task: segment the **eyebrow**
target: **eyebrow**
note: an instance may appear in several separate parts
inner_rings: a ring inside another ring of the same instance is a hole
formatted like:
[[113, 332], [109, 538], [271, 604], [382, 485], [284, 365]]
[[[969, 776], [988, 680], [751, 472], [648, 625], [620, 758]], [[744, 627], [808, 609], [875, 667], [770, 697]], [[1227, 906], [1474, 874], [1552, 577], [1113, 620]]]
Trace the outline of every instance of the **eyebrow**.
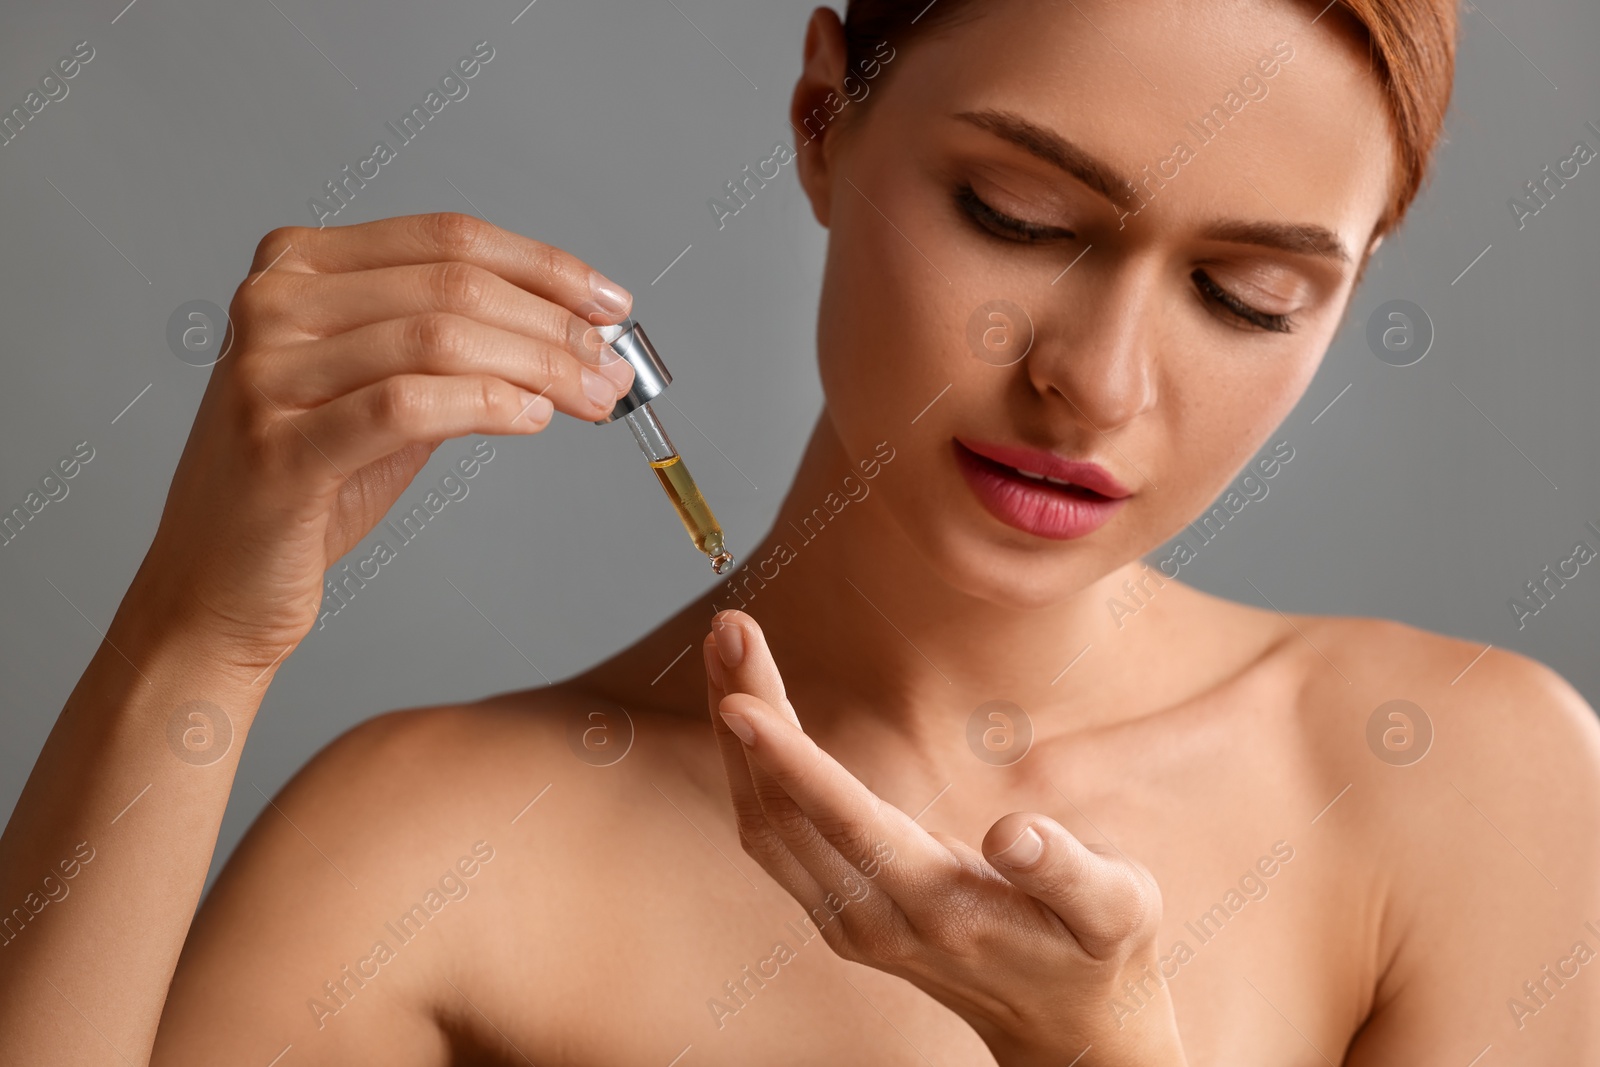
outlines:
[[956, 117], [994, 134], [1067, 173], [1114, 203], [1126, 198], [1128, 190], [1136, 188], [1135, 184], [1115, 169], [1053, 131], [1013, 113], [996, 110], [959, 112]]
[[[1010, 112], [992, 109], [960, 112], [955, 117], [994, 134], [1076, 179], [1119, 207], [1138, 186], [1114, 168], [1052, 130]], [[1202, 234], [1206, 239], [1262, 246], [1298, 254], [1313, 254], [1350, 264], [1351, 258], [1338, 236], [1328, 228], [1316, 224], [1229, 220], [1210, 225]]]
[[1351, 258], [1340, 239], [1330, 230], [1314, 224], [1286, 224], [1229, 220], [1215, 224], [1204, 231], [1203, 236], [1209, 239], [1227, 242], [1258, 245], [1298, 254], [1314, 254], [1346, 264], [1351, 263]]

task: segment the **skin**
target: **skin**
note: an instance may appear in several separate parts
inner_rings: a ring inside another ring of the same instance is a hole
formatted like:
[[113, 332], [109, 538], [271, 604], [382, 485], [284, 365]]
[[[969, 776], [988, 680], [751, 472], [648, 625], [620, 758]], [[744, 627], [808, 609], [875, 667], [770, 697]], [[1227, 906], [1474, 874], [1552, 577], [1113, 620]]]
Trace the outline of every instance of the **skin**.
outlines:
[[[866, 105], [799, 149], [796, 170], [829, 241], [817, 346], [827, 402], [772, 531], [747, 562], [798, 545], [765, 585], [714, 588], [631, 647], [563, 684], [376, 717], [328, 745], [272, 801], [193, 916], [240, 751], [266, 685], [314, 621], [324, 568], [361, 540], [445, 437], [542, 429], [518, 388], [547, 393], [564, 415], [594, 419], [574, 386], [588, 321], [618, 320], [586, 304], [587, 265], [457, 215], [268, 234], [235, 301], [236, 352], [215, 371], [150, 554], [48, 743], [0, 843], [0, 890], [16, 901], [80, 839], [97, 844], [71, 892], [0, 952], [0, 1059], [33, 1063], [606, 1063], [1161, 1064], [1461, 1063], [1573, 1063], [1600, 1048], [1600, 982], [1570, 958], [1600, 920], [1600, 737], [1592, 711], [1559, 675], [1531, 659], [1382, 620], [1277, 614], [1144, 577], [1140, 559], [1202, 510], [1258, 451], [1305, 390], [1338, 324], [1385, 200], [1392, 140], [1364, 49], [1339, 22], [1290, 5], [1181, 0], [1153, 20], [1134, 5], [1017, 1], [899, 49]], [[1049, 541], [1001, 524], [965, 486], [949, 451], [955, 435], [1097, 460], [1134, 492], [1109, 524], [1079, 540]], [[1293, 42], [1293, 62], [1138, 214], [955, 114], [988, 110], [1023, 116], [1125, 173], [1169, 155], [1174, 136], [1280, 40]], [[1035, 336], [1026, 359], [1003, 369], [973, 357], [963, 341], [971, 310], [999, 294], [1027, 308]], [[164, 735], [173, 706], [199, 693], [226, 710], [236, 733], [226, 756], [203, 767], [173, 759]], [[1372, 710], [1397, 697], [1425, 708], [1435, 732], [1426, 757], [1406, 767], [1376, 759], [1366, 740]], [[1009, 767], [979, 760], [965, 739], [972, 709], [1001, 698], [1025, 708], [1033, 746]], [[797, 128], [845, 75], [837, 17], [818, 9], [790, 113]], [[1327, 229], [1351, 259], [1204, 237], [1222, 219]], [[958, 212], [951, 188], [964, 177], [995, 210], [1074, 234], [1028, 245], [995, 237]], [[1197, 266], [1242, 300], [1294, 320], [1290, 333], [1245, 330], [1197, 292]], [[886, 441], [869, 489], [809, 541], [793, 530]], [[440, 905], [410, 941], [386, 928], [432, 888]], [[1002, 855], [1032, 825], [1044, 846], [1036, 863], [1014, 871]], [[1148, 583], [1138, 614], [1118, 620], [1105, 607], [1128, 580]], [[393, 953], [360, 984], [344, 976], [382, 938]], [[1232, 894], [1238, 902], [1204, 940], [1190, 927]]]

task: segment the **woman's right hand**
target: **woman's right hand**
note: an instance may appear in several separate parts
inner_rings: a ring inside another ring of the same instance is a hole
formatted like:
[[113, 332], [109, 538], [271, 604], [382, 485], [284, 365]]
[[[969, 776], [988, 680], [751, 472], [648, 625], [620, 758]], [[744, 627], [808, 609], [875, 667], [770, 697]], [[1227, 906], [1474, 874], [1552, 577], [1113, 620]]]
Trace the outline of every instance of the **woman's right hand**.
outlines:
[[325, 571], [377, 524], [441, 442], [460, 435], [536, 433], [548, 425], [555, 409], [588, 422], [604, 418], [632, 382], [633, 369], [603, 345], [592, 326], [620, 322], [631, 310], [631, 295], [565, 252], [461, 214], [442, 212], [329, 228], [287, 227], [271, 231], [258, 245], [250, 273], [230, 302], [231, 345], [214, 368], [171, 486], [155, 538], [129, 594], [139, 609], [216, 630], [243, 665], [268, 666], [306, 635], [318, 615]]

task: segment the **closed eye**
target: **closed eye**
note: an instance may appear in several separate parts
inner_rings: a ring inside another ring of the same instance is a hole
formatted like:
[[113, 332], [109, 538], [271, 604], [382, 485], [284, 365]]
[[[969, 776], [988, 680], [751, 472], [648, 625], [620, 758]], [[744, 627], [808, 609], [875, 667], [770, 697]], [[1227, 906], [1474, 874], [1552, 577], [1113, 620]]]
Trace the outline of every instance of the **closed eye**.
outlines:
[[1287, 315], [1264, 312], [1244, 302], [1220, 286], [1202, 269], [1192, 271], [1191, 277], [1203, 298], [1234, 320], [1234, 324], [1247, 323], [1246, 329], [1253, 328], [1271, 332], [1290, 333], [1293, 329], [1293, 320]]
[[[1075, 238], [1075, 232], [1065, 228], [1049, 226], [1015, 218], [999, 211], [980, 198], [969, 183], [962, 183], [955, 189], [954, 198], [961, 211], [986, 232], [1005, 240], [1024, 243], [1041, 243]], [[1284, 333], [1292, 332], [1294, 323], [1290, 316], [1265, 312], [1250, 305], [1216, 283], [1204, 270], [1196, 269], [1191, 277], [1203, 299], [1238, 328]]]
[[1074, 232], [1068, 229], [1040, 224], [1014, 218], [997, 210], [978, 197], [970, 183], [961, 183], [954, 192], [955, 200], [961, 210], [986, 231], [1009, 240], [1033, 243], [1074, 238]]

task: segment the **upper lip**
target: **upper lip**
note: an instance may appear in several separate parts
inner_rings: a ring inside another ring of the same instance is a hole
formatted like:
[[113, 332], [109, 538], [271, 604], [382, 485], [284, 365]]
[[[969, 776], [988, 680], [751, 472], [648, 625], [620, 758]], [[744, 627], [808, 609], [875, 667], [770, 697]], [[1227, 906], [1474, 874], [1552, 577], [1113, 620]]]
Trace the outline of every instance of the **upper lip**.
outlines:
[[1068, 482], [1113, 499], [1125, 498], [1132, 493], [1102, 467], [1093, 462], [1064, 459], [1049, 452], [1026, 448], [968, 440], [957, 437], [958, 443], [975, 453], [1003, 465]]

